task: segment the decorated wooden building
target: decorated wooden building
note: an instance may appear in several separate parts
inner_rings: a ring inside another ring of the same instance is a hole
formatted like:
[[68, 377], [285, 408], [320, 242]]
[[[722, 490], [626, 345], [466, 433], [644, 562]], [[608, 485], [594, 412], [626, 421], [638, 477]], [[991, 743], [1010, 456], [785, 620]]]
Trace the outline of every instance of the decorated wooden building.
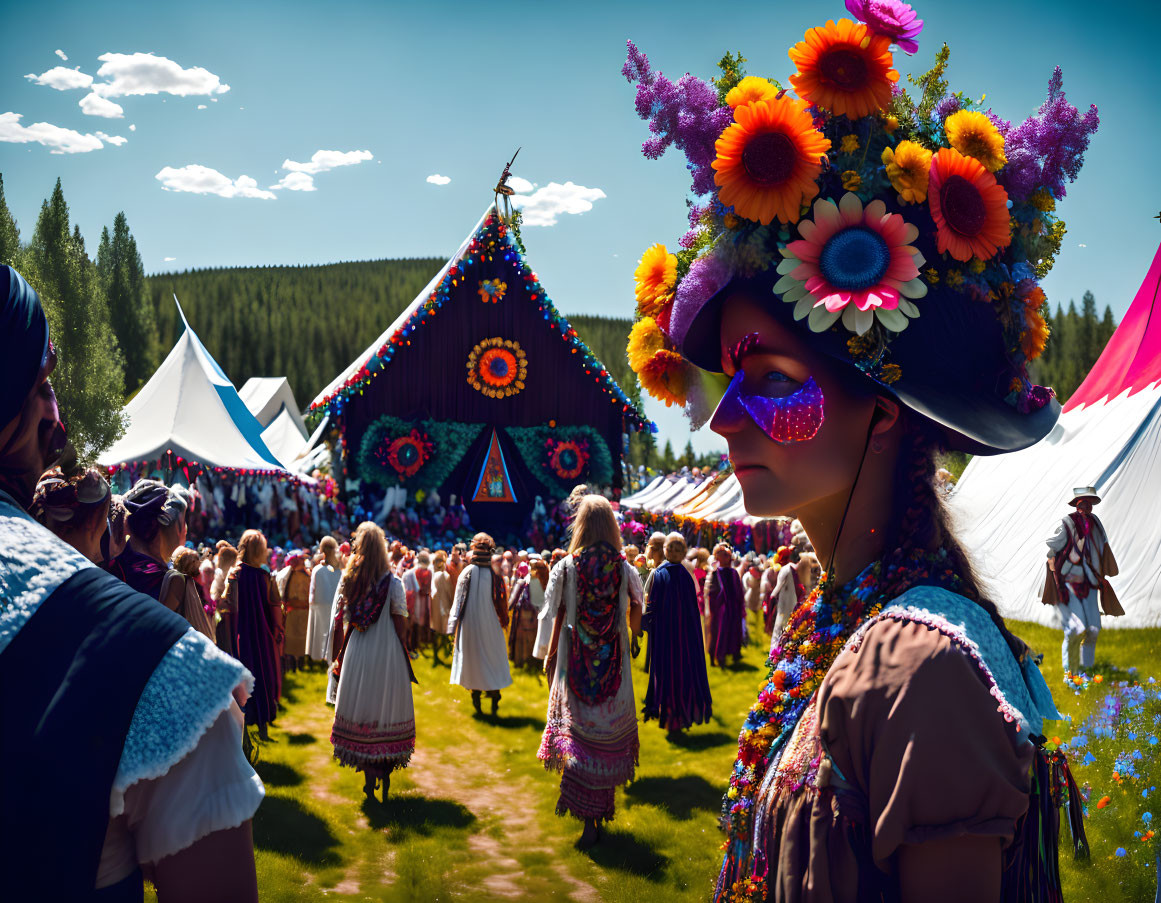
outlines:
[[347, 474], [383, 487], [403, 487], [413, 494], [437, 490], [445, 503], [453, 495], [464, 502], [475, 526], [500, 532], [518, 529], [539, 495], [545, 501], [563, 498], [578, 482], [622, 487], [622, 446], [627, 432], [653, 428], [557, 309], [526, 262], [519, 239], [506, 217], [493, 206], [488, 210], [453, 257], [385, 332], [313, 401], [311, 411], [325, 409], [337, 425]]

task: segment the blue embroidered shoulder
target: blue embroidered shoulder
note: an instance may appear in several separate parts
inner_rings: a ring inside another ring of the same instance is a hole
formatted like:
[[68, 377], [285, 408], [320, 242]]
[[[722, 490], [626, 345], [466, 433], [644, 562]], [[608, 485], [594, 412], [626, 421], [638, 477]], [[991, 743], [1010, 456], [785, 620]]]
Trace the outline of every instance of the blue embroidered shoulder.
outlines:
[[905, 592], [857, 630], [848, 643], [849, 647], [856, 648], [872, 625], [883, 619], [906, 620], [922, 623], [946, 636], [974, 660], [986, 677], [991, 693], [998, 703], [997, 707], [1007, 721], [1016, 722], [1018, 729], [1033, 735], [1043, 735], [1043, 720], [1057, 720], [1062, 717], [1055, 707], [1049, 690], [1036, 664], [1027, 659], [1022, 663], [1017, 661], [999, 630], [985, 611], [970, 599], [938, 587], [918, 586]]

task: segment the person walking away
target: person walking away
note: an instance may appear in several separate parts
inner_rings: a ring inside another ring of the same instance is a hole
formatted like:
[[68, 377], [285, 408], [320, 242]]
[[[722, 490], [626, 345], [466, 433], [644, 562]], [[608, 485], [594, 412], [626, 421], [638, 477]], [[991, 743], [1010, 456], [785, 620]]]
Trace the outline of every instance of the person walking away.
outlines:
[[708, 723], [712, 715], [712, 705], [694, 580], [683, 563], [687, 549], [683, 535], [675, 531], [667, 536], [664, 551], [666, 561], [656, 572], [645, 601], [642, 625], [648, 636], [645, 669], [649, 676], [642, 714], [644, 720], [657, 719], [661, 728], [675, 736], [695, 724]]
[[740, 660], [742, 641], [742, 620], [744, 616], [743, 590], [740, 577], [732, 566], [733, 552], [727, 543], [719, 543], [713, 550], [715, 566], [708, 575], [705, 586], [705, 599], [711, 622], [711, 645], [709, 650], [711, 663], [724, 668], [729, 657], [736, 665]]
[[244, 532], [239, 542], [237, 561], [229, 573], [226, 604], [235, 625], [234, 643], [238, 658], [254, 676], [253, 694], [245, 706], [245, 723], [256, 726], [261, 740], [269, 740], [267, 726], [276, 720], [280, 685], [278, 650], [282, 632], [281, 609], [273, 577], [261, 566], [267, 559], [266, 539], [260, 531], [251, 529]]
[[486, 694], [491, 701], [491, 715], [497, 715], [502, 690], [512, 683], [508, 662], [504, 631], [508, 624], [507, 602], [501, 580], [494, 572], [492, 566], [494, 542], [487, 533], [477, 533], [471, 543], [471, 562], [462, 571], [458, 580], [448, 627], [454, 638], [450, 683], [459, 685], [471, 691], [472, 703], [477, 714], [482, 714], [480, 694]]
[[215, 607], [217, 617], [215, 634], [218, 647], [231, 656], [236, 656], [234, 615], [229, 611], [226, 595], [228, 587], [228, 575], [237, 560], [237, 550], [227, 543], [221, 543], [216, 555], [214, 580], [211, 585], [210, 598]]
[[637, 571], [621, 555], [621, 537], [610, 502], [601, 495], [591, 494], [581, 499], [570, 528], [569, 554], [551, 571], [537, 642], [538, 649], [554, 648], [545, 661], [552, 673], [546, 725], [537, 755], [547, 770], [561, 773], [557, 815], [580, 818], [584, 825], [579, 845], [586, 849], [600, 840], [600, 823], [614, 817], [616, 787], [632, 780], [638, 760], [639, 743], [630, 656], [630, 633], [640, 634], [642, 588]]
[[531, 582], [537, 578], [532, 578], [530, 565], [521, 562], [516, 567], [516, 576], [508, 602], [510, 622], [508, 641], [508, 651], [509, 661], [517, 667], [522, 667], [532, 660], [537, 629], [537, 617], [540, 610], [532, 603], [531, 592]]
[[186, 547], [181, 547], [174, 552], [173, 565], [166, 573], [160, 591], [160, 601], [168, 608], [174, 611], [187, 621], [192, 627], [213, 643], [216, 637], [205, 608], [206, 603], [197, 580], [200, 568], [200, 558], [194, 550]]
[[311, 571], [309, 593], [309, 618], [307, 628], [306, 654], [309, 659], [329, 664], [331, 660], [328, 649], [329, 634], [332, 621], [331, 612], [335, 594], [342, 572], [337, 542], [332, 536], [326, 536], [320, 541], [318, 551], [320, 560]]
[[38, 295], [14, 269], [0, 265], [0, 722], [0, 866], [5, 900], [142, 900], [147, 877], [162, 900], [197, 899], [252, 903], [258, 899], [250, 821], [264, 794], [262, 784], [242, 754], [238, 699], [244, 699], [251, 679], [240, 663], [222, 654], [174, 613], [110, 575], [29, 515], [38, 479], [66, 455], [67, 443], [51, 380], [57, 357]]
[[1062, 666], [1066, 682], [1072, 675], [1094, 668], [1096, 643], [1101, 629], [1101, 610], [1112, 617], [1125, 614], [1107, 578], [1120, 573], [1104, 526], [1091, 511], [1101, 500], [1094, 487], [1074, 488], [1069, 504], [1076, 510], [1063, 518], [1053, 536], [1048, 539], [1048, 562], [1042, 602], [1054, 605], [1059, 624], [1064, 634], [1062, 645]]
[[381, 781], [383, 802], [387, 801], [392, 771], [407, 766], [414, 750], [416, 734], [411, 684], [415, 681], [406, 647], [408, 632], [406, 599], [400, 580], [391, 573], [385, 536], [380, 526], [366, 521], [356, 529], [351, 556], [336, 593], [341, 602], [346, 631], [332, 670], [337, 679], [335, 718], [331, 734], [335, 758], [342, 765], [364, 772], [364, 793], [371, 799]]
[[448, 554], [441, 549], [434, 554], [433, 561], [431, 615], [431, 623], [433, 635], [433, 668], [438, 664], [441, 651], [451, 652], [451, 643], [448, 630], [448, 621], [453, 601], [456, 583], [455, 578], [448, 569]]
[[306, 637], [309, 619], [309, 605], [310, 575], [307, 570], [305, 555], [299, 550], [288, 555], [286, 569], [279, 575], [278, 590], [283, 604], [285, 635], [283, 653], [283, 669], [297, 671], [302, 664], [306, 653]]

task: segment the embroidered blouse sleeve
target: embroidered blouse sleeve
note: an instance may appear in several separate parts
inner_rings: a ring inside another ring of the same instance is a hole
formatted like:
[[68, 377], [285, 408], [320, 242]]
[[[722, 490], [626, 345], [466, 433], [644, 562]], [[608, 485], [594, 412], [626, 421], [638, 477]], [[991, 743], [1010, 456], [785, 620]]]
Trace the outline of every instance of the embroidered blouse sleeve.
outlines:
[[402, 583], [397, 579], [392, 579], [390, 583], [388, 600], [390, 607], [390, 613], [393, 615], [400, 615], [406, 617], [408, 614], [406, 596]]
[[849, 789], [871, 834], [872, 855], [879, 867], [890, 870], [892, 857], [901, 845], [963, 835], [1000, 837], [1007, 846], [1029, 802], [1029, 773], [1034, 750], [1026, 735], [1004, 720], [976, 662], [944, 635], [920, 622], [885, 620], [869, 628], [858, 651], [846, 650], [836, 660], [819, 691], [820, 734], [839, 778]]

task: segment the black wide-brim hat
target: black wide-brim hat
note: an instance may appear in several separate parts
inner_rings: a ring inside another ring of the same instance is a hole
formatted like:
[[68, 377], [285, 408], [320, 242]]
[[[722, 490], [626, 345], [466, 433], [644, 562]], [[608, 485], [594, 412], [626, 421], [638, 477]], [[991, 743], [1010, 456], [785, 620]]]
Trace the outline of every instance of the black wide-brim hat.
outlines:
[[[891, 385], [872, 379], [880, 391], [936, 424], [944, 435], [948, 448], [976, 455], [1001, 454], [1027, 448], [1047, 436], [1058, 420], [1061, 408], [1054, 396], [1041, 409], [1024, 413], [1007, 400], [1016, 373], [1010, 360], [1002, 325], [993, 303], [939, 284], [929, 285], [927, 295], [915, 301], [921, 312], [889, 345], [890, 361], [900, 367], [903, 375]], [[678, 350], [688, 361], [709, 372], [721, 372], [720, 320], [723, 301], [738, 289], [747, 288], [759, 299], [766, 299], [765, 310], [819, 351], [855, 370], [847, 342], [854, 335], [839, 322], [822, 333], [813, 332], [806, 322], [793, 319], [794, 304], [785, 302], [771, 290], [779, 277], [773, 265], [755, 277], [732, 279], [695, 311], [678, 309], [684, 300], [680, 291], [674, 305], [673, 318], [689, 324]], [[934, 243], [935, 230], [926, 204], [901, 205], [882, 197], [889, 212], [898, 213], [919, 228], [920, 236], [912, 243], [929, 262], [942, 260]]]

